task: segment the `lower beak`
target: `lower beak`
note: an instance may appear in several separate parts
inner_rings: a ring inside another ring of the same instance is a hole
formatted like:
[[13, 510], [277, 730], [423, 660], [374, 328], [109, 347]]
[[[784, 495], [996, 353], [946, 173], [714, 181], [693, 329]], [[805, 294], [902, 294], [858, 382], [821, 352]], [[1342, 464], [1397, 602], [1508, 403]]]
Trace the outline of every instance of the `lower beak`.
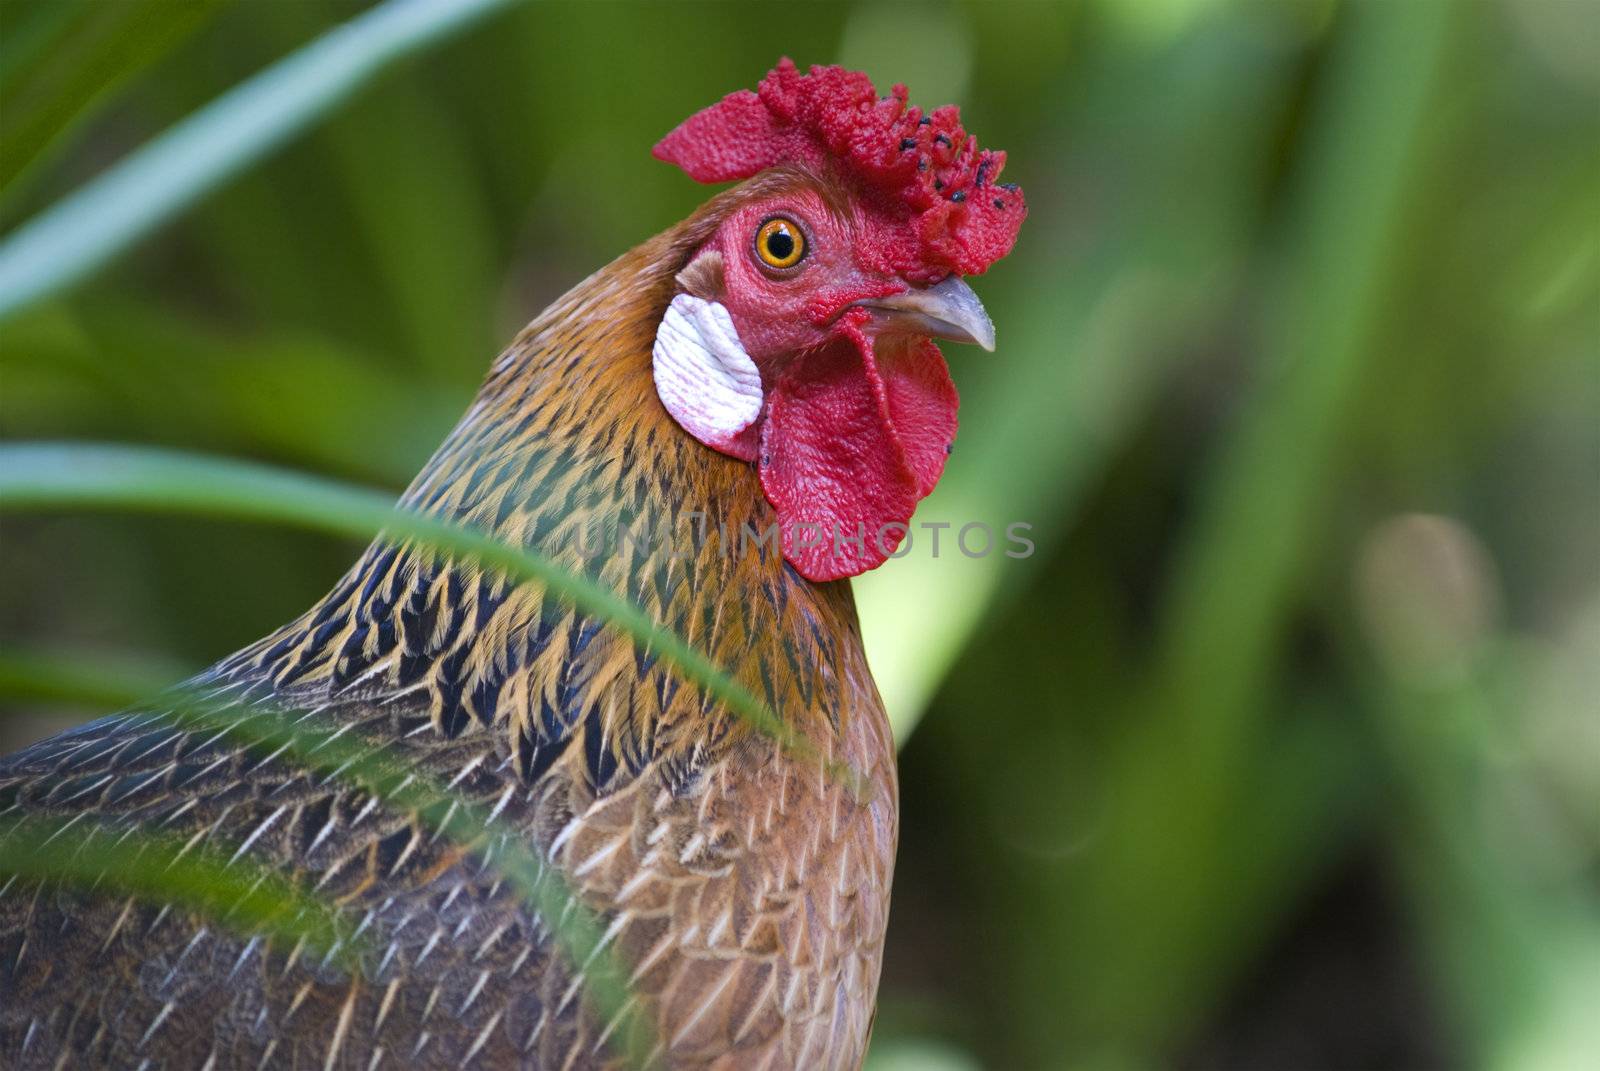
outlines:
[[994, 327], [976, 294], [961, 278], [952, 275], [935, 285], [881, 298], [874, 298], [856, 303], [872, 313], [872, 330], [877, 334], [903, 333], [975, 344], [990, 352], [994, 351]]

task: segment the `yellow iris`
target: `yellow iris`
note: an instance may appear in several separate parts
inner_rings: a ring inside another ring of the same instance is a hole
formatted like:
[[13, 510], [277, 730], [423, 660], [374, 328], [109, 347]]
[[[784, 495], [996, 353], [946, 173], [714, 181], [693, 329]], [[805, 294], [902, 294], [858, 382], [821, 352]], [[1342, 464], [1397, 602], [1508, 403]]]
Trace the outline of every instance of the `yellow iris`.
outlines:
[[756, 235], [755, 246], [757, 254], [766, 265], [780, 269], [792, 267], [800, 261], [805, 253], [806, 244], [803, 232], [793, 221], [781, 217], [771, 219], [762, 224]]

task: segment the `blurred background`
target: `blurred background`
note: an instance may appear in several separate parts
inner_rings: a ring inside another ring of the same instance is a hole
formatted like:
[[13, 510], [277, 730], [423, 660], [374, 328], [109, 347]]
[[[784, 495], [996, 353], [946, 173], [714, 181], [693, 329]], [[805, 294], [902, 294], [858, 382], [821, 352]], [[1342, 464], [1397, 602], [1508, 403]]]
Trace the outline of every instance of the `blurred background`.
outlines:
[[[458, 417], [497, 348], [548, 302], [597, 267], [688, 213], [708, 192], [648, 156], [652, 142], [692, 111], [757, 80], [779, 56], [859, 67], [927, 107], [954, 100], [985, 145], [1005, 148], [1032, 210], [1015, 253], [976, 284], [1000, 330], [998, 354], [950, 350], [964, 426], [944, 479], [917, 520], [1033, 524], [1030, 559], [908, 556], [856, 584], [873, 663], [902, 741], [902, 838], [872, 1071], [1065, 1068], [1573, 1068], [1600, 1066], [1600, 181], [1600, 8], [1587, 0], [1038, 2], [769, 5], [545, 2], [513, 6], [381, 73], [323, 119], [78, 285], [0, 324], [0, 423], [5, 437], [143, 442], [252, 458], [398, 490]], [[320, 596], [354, 555], [354, 545], [275, 529], [179, 518], [7, 515], [0, 564], [0, 642], [6, 650], [171, 681], [260, 636]], [[0, 1], [0, 233], [10, 230], [220, 93], [363, 10], [355, 3]], [[5, 694], [0, 740], [6, 751], [102, 711]]]

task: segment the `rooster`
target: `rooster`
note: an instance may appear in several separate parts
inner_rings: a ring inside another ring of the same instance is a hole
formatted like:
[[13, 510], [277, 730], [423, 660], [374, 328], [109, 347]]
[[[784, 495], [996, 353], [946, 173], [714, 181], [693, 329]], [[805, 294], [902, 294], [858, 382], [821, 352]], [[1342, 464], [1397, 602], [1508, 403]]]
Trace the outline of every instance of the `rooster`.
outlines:
[[[859, 1067], [873, 1020], [897, 833], [896, 769], [890, 728], [865, 659], [848, 582], [896, 552], [916, 505], [938, 482], [956, 430], [957, 395], [934, 337], [993, 347], [991, 322], [964, 281], [1009, 252], [1026, 209], [1020, 189], [998, 182], [1005, 154], [979, 150], [951, 106], [923, 114], [899, 85], [881, 99], [864, 74], [783, 61], [759, 83], [689, 117], [653, 150], [700, 182], [745, 180], [579, 284], [531, 323], [497, 360], [469, 411], [404, 494], [404, 508], [477, 527], [601, 581], [711, 657], [812, 747], [794, 750], [752, 727], [595, 617], [465, 560], [381, 537], [321, 601], [296, 620], [205, 672], [195, 685], [237, 707], [297, 710], [472, 799], [539, 853], [595, 917], [629, 984], [628, 1007], [651, 1026], [650, 1066], [792, 1069]], [[620, 1067], [617, 1021], [583, 996], [583, 966], [562, 955], [548, 927], [479, 855], [435, 836], [417, 814], [217, 734], [182, 730], [135, 711], [53, 737], [0, 762], [0, 821], [27, 816], [158, 831], [282, 873], [360, 921], [365, 959], [349, 973], [174, 906], [84, 886], [15, 879], [0, 886], [0, 1065], [26, 1068]]]

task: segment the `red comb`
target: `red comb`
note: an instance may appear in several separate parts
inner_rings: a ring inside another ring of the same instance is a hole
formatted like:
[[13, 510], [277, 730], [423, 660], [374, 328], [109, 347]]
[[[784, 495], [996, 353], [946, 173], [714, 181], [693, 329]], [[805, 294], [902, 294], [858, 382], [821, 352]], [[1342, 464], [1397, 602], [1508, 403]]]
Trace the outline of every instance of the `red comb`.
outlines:
[[785, 57], [754, 92], [742, 89], [688, 118], [654, 147], [655, 157], [678, 166], [699, 182], [741, 180], [778, 164], [793, 163], [856, 179], [876, 210], [896, 225], [863, 236], [865, 254], [880, 268], [916, 281], [932, 281], [949, 274], [978, 274], [1010, 251], [1026, 209], [1022, 191], [1013, 184], [996, 185], [1006, 153], [982, 150], [961, 126], [957, 107], [944, 106], [927, 115], [907, 104], [907, 87], [898, 84], [881, 100], [866, 75], [834, 66], [814, 66], [804, 75]]

